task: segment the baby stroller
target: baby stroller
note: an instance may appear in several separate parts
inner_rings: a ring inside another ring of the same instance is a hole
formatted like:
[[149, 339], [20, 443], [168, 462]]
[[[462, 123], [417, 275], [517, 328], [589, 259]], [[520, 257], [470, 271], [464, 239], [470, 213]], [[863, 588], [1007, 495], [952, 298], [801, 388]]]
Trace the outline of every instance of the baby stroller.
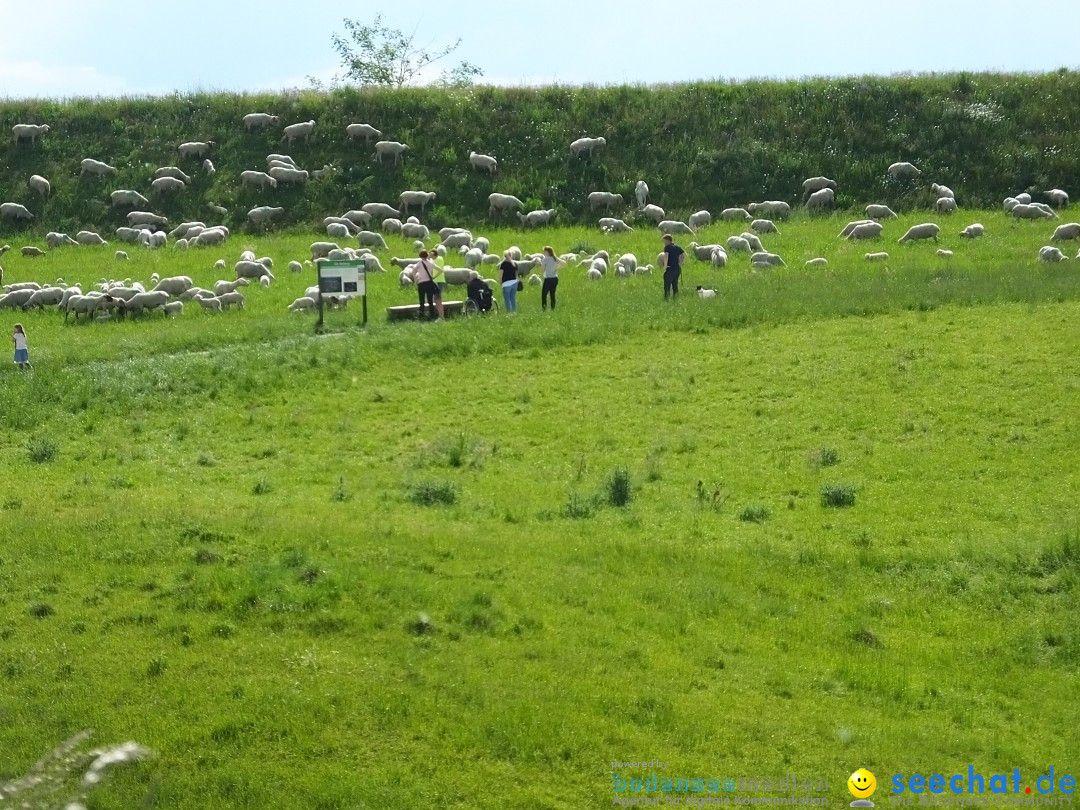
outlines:
[[494, 297], [491, 287], [481, 278], [476, 278], [467, 283], [467, 296], [464, 306], [464, 312], [466, 317], [498, 310], [498, 305]]

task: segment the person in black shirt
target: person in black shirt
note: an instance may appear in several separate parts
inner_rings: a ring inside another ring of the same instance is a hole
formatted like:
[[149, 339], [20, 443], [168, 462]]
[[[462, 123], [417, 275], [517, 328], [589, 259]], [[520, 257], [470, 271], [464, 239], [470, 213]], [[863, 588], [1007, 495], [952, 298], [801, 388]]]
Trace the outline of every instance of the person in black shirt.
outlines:
[[518, 272], [516, 263], [511, 257], [511, 253], [508, 249], [504, 254], [504, 260], [499, 266], [501, 273], [501, 283], [505, 309], [508, 314], [516, 312], [516, 298], [518, 290]]
[[674, 297], [678, 292], [678, 283], [685, 257], [685, 253], [682, 248], [674, 244], [671, 235], [664, 235], [663, 239], [664, 243], [663, 253], [664, 259], [664, 272], [663, 276], [664, 288], [664, 298], [668, 300], [669, 294]]

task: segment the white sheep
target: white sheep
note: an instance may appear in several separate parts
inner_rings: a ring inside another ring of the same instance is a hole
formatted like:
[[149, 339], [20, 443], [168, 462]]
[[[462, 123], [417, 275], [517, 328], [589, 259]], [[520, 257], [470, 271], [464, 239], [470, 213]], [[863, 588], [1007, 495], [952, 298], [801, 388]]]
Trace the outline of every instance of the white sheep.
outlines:
[[649, 187], [642, 179], [636, 182], [635, 191], [635, 196], [637, 201], [638, 209], [644, 209], [648, 202], [649, 196]]
[[166, 217], [149, 212], [141, 211], [132, 211], [127, 214], [127, 219], [129, 226], [145, 225], [168, 225], [168, 220]]
[[694, 230], [710, 225], [712, 221], [712, 214], [707, 210], [699, 210], [690, 215], [688, 219], [688, 225]]
[[717, 245], [712, 252], [710, 258], [710, 263], [715, 267], [725, 267], [728, 260], [728, 256], [725, 250], [721, 246]]
[[396, 217], [384, 219], [381, 225], [381, 228], [384, 233], [391, 234], [401, 234], [402, 222]]
[[528, 284], [531, 286], [538, 286], [542, 283], [542, 279], [537, 273], [531, 273], [528, 278]]
[[889, 256], [888, 252], [874, 252], [872, 253], [866, 253], [864, 256], [864, 260], [869, 261], [881, 261], [888, 260]]
[[311, 179], [320, 180], [325, 177], [327, 177], [338, 171], [338, 168], [330, 164], [324, 164], [322, 168], [314, 170], [310, 172]]
[[695, 231], [688, 225], [681, 221], [663, 220], [657, 226], [661, 233], [666, 235], [681, 234], [695, 235]]
[[760, 239], [755, 233], [749, 232], [742, 232], [739, 236], [749, 244], [752, 251], [757, 252], [764, 252], [764, 248]]
[[224, 293], [236, 291], [238, 287], [250, 285], [248, 277], [242, 276], [232, 281], [226, 280], [219, 280], [214, 283], [213, 291], [215, 296], [219, 296]]
[[379, 162], [384, 162], [387, 157], [393, 157], [395, 165], [399, 164], [405, 152], [409, 150], [409, 146], [403, 143], [394, 141], [378, 141], [375, 145], [375, 152], [371, 158]]
[[402, 287], [406, 287], [412, 285], [414, 282], [411, 270], [409, 269], [403, 269], [399, 275], [399, 282]]
[[635, 254], [628, 253], [617, 256], [615, 265], [627, 268], [632, 274], [637, 268], [639, 263]]
[[45, 241], [50, 248], [56, 248], [65, 245], [72, 245], [79, 244], [66, 233], [52, 232], [46, 233]]
[[[555, 216], [556, 212], [555, 209], [540, 209], [525, 213], [517, 212], [517, 216], [523, 225], [529, 227], [537, 227], [549, 225]], [[481, 250], [486, 252], [487, 248], [481, 245]]]
[[862, 220], [852, 221], [847, 224], [842, 231], [838, 234], [838, 238], [846, 238], [856, 226], [874, 222], [870, 219], [864, 219]]
[[227, 215], [228, 213], [228, 209], [222, 206], [216, 204], [210, 201], [207, 205], [209, 209], [222, 216]]
[[293, 124], [284, 127], [283, 135], [279, 142], [283, 142], [287, 141], [290, 147], [293, 141], [302, 137], [306, 143], [315, 127], [315, 120], [310, 120]]
[[221, 312], [222, 310], [222, 302], [216, 297], [197, 297], [195, 299], [204, 310], [208, 311]]
[[240, 310], [244, 309], [245, 299], [243, 295], [239, 292], [234, 291], [215, 296], [221, 303], [223, 310], [227, 310], [231, 306], [235, 304]]
[[367, 143], [373, 137], [381, 137], [383, 133], [370, 124], [362, 123], [351, 123], [346, 126], [346, 132], [348, 140], [352, 140], [359, 137], [363, 137]]
[[192, 243], [189, 239], [189, 244], [200, 247], [222, 245], [226, 240], [228, 235], [225, 229], [219, 226], [201, 231]]
[[931, 192], [937, 195], [938, 198], [946, 197], [955, 199], [955, 194], [952, 189], [944, 185], [936, 183], [931, 184]]
[[823, 257], [817, 257], [806, 261], [803, 266], [812, 267], [820, 267], [828, 265], [828, 260]]
[[178, 150], [181, 158], [204, 158], [214, 144], [213, 140], [208, 142], [187, 142], [179, 145]]
[[303, 265], [298, 261], [289, 261], [288, 268], [292, 273], [301, 273], [303, 270]]
[[740, 236], [729, 236], [726, 242], [726, 247], [729, 252], [751, 252], [751, 245], [747, 240]]
[[361, 246], [370, 246], [386, 250], [388, 245], [380, 234], [372, 231], [360, 231], [357, 235], [358, 244]]
[[1052, 241], [1070, 240], [1080, 238], [1080, 223], [1073, 222], [1057, 226], [1052, 237]]
[[855, 226], [847, 236], [847, 239], [851, 241], [876, 239], [880, 238], [883, 228], [881, 224], [877, 222], [865, 222]]
[[299, 184], [306, 183], [310, 176], [308, 171], [289, 167], [279, 166], [275, 166], [268, 169], [268, 174], [279, 183], [288, 183]]
[[100, 177], [102, 176], [117, 174], [117, 169], [101, 161], [89, 158], [85, 158], [80, 163], [81, 170], [80, 176], [89, 173]]
[[37, 257], [44, 256], [46, 253], [36, 246], [24, 246], [20, 251], [22, 256], [27, 257]]
[[823, 176], [817, 176], [806, 179], [803, 183], [804, 195], [808, 196], [813, 193], [826, 188], [836, 190], [837, 184], [835, 181]]
[[110, 197], [112, 206], [127, 205], [131, 206], [138, 205], [148, 205], [149, 200], [135, 190], [122, 189], [111, 192]]
[[468, 248], [472, 246], [473, 237], [471, 233], [467, 231], [459, 231], [459, 232], [448, 234], [442, 241], [442, 246], [448, 249], [456, 249], [464, 246]]
[[662, 221], [666, 218], [666, 213], [664, 209], [657, 205], [653, 204], [648, 204], [638, 209], [640, 214], [647, 219], [651, 219], [654, 223], [658, 223]]
[[590, 206], [590, 210], [595, 210], [602, 206], [607, 210], [611, 210], [612, 206], [622, 207], [624, 203], [622, 195], [617, 193], [602, 191], [595, 191], [589, 193], [587, 198]]
[[182, 191], [186, 189], [186, 184], [180, 179], [166, 176], [153, 180], [151, 186], [153, 193], [158, 194]]
[[51, 185], [47, 179], [36, 174], [31, 176], [28, 182], [31, 189], [37, 192], [44, 198], [48, 198], [51, 192]]
[[880, 219], [897, 218], [897, 215], [889, 206], [881, 204], [868, 204], [865, 210], [867, 217], [875, 220]]
[[806, 209], [809, 211], [818, 211], [833, 207], [835, 200], [835, 191], [830, 188], [824, 188], [809, 195], [806, 202]]
[[401, 236], [408, 238], [412, 238], [420, 241], [421, 247], [417, 249], [422, 249], [424, 241], [426, 241], [430, 235], [429, 229], [424, 225], [416, 223], [407, 222], [402, 224], [401, 229]]
[[269, 174], [260, 171], [250, 170], [244, 170], [240, 176], [242, 185], [246, 186], [250, 185], [264, 188], [268, 186], [272, 188], [276, 188], [278, 184], [277, 180]]
[[1039, 249], [1038, 257], [1040, 261], [1047, 262], [1059, 262], [1067, 260], [1068, 257], [1058, 248], [1054, 246], [1045, 246]]
[[1032, 204], [1032, 197], [1030, 193], [1025, 192], [1017, 195], [1015, 198], [1019, 204]]
[[151, 291], [163, 291], [170, 296], [178, 296], [182, 293], [190, 289], [194, 286], [192, 279], [188, 276], [174, 276], [159, 280]]
[[334, 238], [347, 238], [351, 235], [350, 230], [346, 225], [339, 223], [332, 222], [326, 225], [326, 230], [327, 236]]
[[369, 224], [372, 218], [371, 214], [365, 211], [359, 210], [351, 210], [344, 213], [341, 218], [350, 222], [357, 226], [365, 226]]
[[1011, 215], [1018, 219], [1054, 219], [1054, 213], [1044, 210], [1033, 204], [1018, 203], [1012, 207]]
[[579, 157], [583, 154], [587, 154], [591, 157], [595, 148], [606, 146], [606, 139], [602, 137], [593, 138], [589, 137], [585, 137], [574, 140], [570, 145], [570, 150], [573, 157]]
[[177, 167], [173, 166], [165, 166], [157, 169], [154, 174], [154, 179], [165, 177], [171, 177], [182, 180], [186, 184], [191, 184], [191, 177]]
[[217, 173], [213, 163], [209, 158], [204, 159], [202, 166], [203, 170], [208, 176], [212, 176]]
[[309, 311], [314, 310], [317, 306], [317, 302], [312, 298], [305, 296], [296, 299], [287, 307], [288, 311], [293, 312]]
[[765, 219], [756, 219], [751, 222], [750, 229], [760, 234], [771, 233], [780, 234], [776, 226], [771, 220]]
[[12, 127], [14, 143], [18, 144], [22, 140], [29, 139], [32, 145], [36, 143], [36, 139], [50, 130], [49, 125], [17, 124]]
[[524, 207], [524, 203], [516, 197], [512, 195], [497, 193], [493, 193], [488, 195], [489, 207], [489, 217], [495, 217], [499, 212], [510, 211], [521, 211]]
[[600, 270], [594, 267], [587, 270], [587, 279], [591, 281], [599, 281], [604, 277], [604, 273]]
[[126, 251], [121, 250], [117, 250], [114, 254], [114, 258], [118, 260], [124, 260], [128, 259], [128, 255]]
[[400, 211], [404, 214], [408, 213], [410, 208], [418, 205], [423, 213], [427, 204], [431, 203], [436, 197], [436, 192], [410, 190], [401, 192], [399, 196], [400, 204]]
[[961, 231], [960, 236], [962, 238], [971, 239], [981, 237], [984, 232], [984, 226], [980, 223], [974, 223], [967, 226]]
[[908, 230], [898, 241], [900, 245], [908, 242], [926, 239], [932, 239], [937, 242], [940, 231], [940, 227], [934, 223], [923, 223], [910, 227]]
[[[729, 221], [742, 220], [748, 222], [754, 219], [747, 209], [736, 207], [734, 208], [726, 208], [721, 211], [720, 218], [723, 221]], [[751, 204], [752, 209], [757, 204]]]
[[944, 248], [940, 248], [936, 251], [936, 255], [942, 258], [950, 258], [954, 255], [953, 251]]
[[278, 116], [266, 113], [250, 113], [243, 116], [242, 121], [247, 132], [273, 124], [277, 124], [279, 119]]
[[775, 266], [785, 266], [785, 263], [779, 255], [764, 251], [754, 252], [751, 256], [751, 262], [766, 262], [770, 265]]
[[497, 170], [497, 159], [492, 156], [478, 153], [474, 151], [470, 151], [469, 158], [469, 162], [472, 167], [476, 169], [486, 171], [490, 174], [495, 174]]
[[688, 247], [691, 253], [700, 261], [709, 261], [714, 250], [719, 249], [723, 250], [723, 246], [715, 244], [711, 244], [701, 245], [696, 242], [691, 242]]
[[175, 301], [171, 301], [165, 304], [162, 308], [163, 312], [167, 315], [183, 314], [184, 302], [180, 300]]
[[654, 269], [654, 265], [649, 264], [642, 266], [638, 266], [635, 271], [635, 275], [650, 275]]
[[897, 162], [890, 165], [887, 170], [888, 175], [894, 179], [903, 179], [916, 177], [921, 175], [921, 171], [910, 162]]
[[175, 239], [187, 237], [192, 230], [205, 229], [206, 225], [201, 221], [187, 221], [181, 223], [168, 233], [168, 236]]
[[[757, 202], [749, 204], [746, 210], [752, 214], [760, 214], [769, 218], [779, 220], [786, 220], [790, 215], [791, 207], [787, 202], [775, 200], [768, 200], [770, 201]], [[752, 218], [748, 216], [744, 219], [748, 220]]]
[[159, 290], [157, 289], [147, 292], [140, 292], [122, 302], [121, 313], [140, 313], [146, 310], [151, 310], [163, 307], [169, 301], [170, 293], [163, 289]]
[[1055, 219], [1059, 218], [1059, 216], [1052, 207], [1045, 203], [1037, 202], [1033, 202], [1029, 204], [1049, 215], [1049, 218]]
[[1046, 191], [1046, 195], [1052, 205], [1058, 208], [1064, 208], [1069, 206], [1069, 195], [1063, 190], [1056, 188]]
[[944, 196], [938, 198], [935, 203], [935, 209], [940, 214], [948, 214], [956, 212], [957, 208], [956, 198]]
[[767, 261], [761, 260], [751, 261], [751, 266], [753, 270], [771, 270], [774, 265]]
[[399, 211], [396, 207], [383, 203], [365, 203], [360, 209], [369, 215], [369, 217], [377, 217], [381, 218], [392, 217], [398, 217]]
[[75, 238], [78, 243], [82, 245], [106, 245], [109, 243], [101, 237], [98, 233], [84, 230], [77, 233]]
[[609, 217], [604, 217], [599, 219], [599, 226], [602, 231], [609, 233], [632, 232], [633, 228], [628, 225], [621, 219]]
[[263, 225], [267, 224], [275, 218], [284, 214], [284, 207], [258, 206], [248, 211], [248, 218], [254, 225]]
[[165, 233], [161, 231], [156, 231], [150, 234], [148, 246], [153, 249], [157, 249], [163, 247], [167, 242], [167, 237]]

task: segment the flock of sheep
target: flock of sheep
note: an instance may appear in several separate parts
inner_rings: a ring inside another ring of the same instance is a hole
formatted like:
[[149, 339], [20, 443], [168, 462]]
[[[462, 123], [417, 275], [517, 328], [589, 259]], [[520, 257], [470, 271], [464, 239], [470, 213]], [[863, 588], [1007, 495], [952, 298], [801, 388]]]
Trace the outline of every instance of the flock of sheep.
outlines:
[[[205, 310], [219, 311], [244, 302], [237, 288], [256, 280], [265, 287], [272, 280], [271, 261], [244, 254], [234, 268], [236, 280], [218, 282], [213, 290], [200, 290], [185, 276], [156, 280], [149, 290], [136, 283], [100, 281], [98, 290], [86, 293], [59, 283], [42, 287], [31, 281], [4, 287], [0, 308], [57, 305], [67, 313], [104, 315], [156, 309], [169, 313], [181, 312], [184, 300], [197, 300]], [[411, 190], [401, 192], [397, 205], [370, 203], [321, 221], [328, 238], [356, 240], [356, 249], [326, 240], [312, 243], [310, 263], [341, 259], [362, 260], [369, 272], [385, 269], [373, 251], [388, 249], [382, 234], [397, 234], [414, 240], [415, 250], [430, 249], [431, 231], [409, 212], [417, 208], [422, 215], [437, 196], [435, 191]], [[748, 253], [752, 269], [763, 270], [786, 263], [778, 254], [767, 251], [760, 238], [780, 232], [775, 222], [789, 218], [793, 207], [785, 201], [767, 200], [721, 210], [719, 221], [748, 224], [749, 230], [731, 236], [722, 244], [689, 244], [691, 255], [716, 267], [726, 267], [731, 253]], [[110, 192], [111, 206], [140, 209], [127, 213], [127, 226], [115, 229], [116, 239], [154, 249], [172, 243], [176, 249], [224, 245], [230, 234], [229, 227], [197, 221], [184, 222], [167, 232], [168, 218], [149, 211], [150, 199], [134, 189], [120, 189]], [[445, 268], [446, 282], [463, 285], [480, 276], [477, 267], [501, 263], [502, 255], [490, 252], [490, 242], [464, 228], [443, 228], [433, 252], [448, 259], [453, 251], [465, 266]], [[308, 172], [286, 153], [268, 154], [266, 170], [243, 170], [240, 185], [274, 189], [280, 184], [302, 184], [337, 170], [330, 165]], [[664, 209], [650, 201], [649, 185], [639, 180], [634, 189], [637, 218], [653, 223], [660, 234], [691, 235], [714, 221], [710, 211], [697, 211], [684, 220], [670, 219]], [[617, 254], [614, 261], [606, 250], [589, 256], [567, 253], [560, 258], [588, 265], [587, 278], [601, 280], [611, 265], [616, 275], [646, 274], [654, 268], [640, 263], [634, 254]], [[512, 195], [492, 192], [488, 199], [491, 219], [512, 211], [526, 229], [551, 225], [556, 209], [525, 210], [524, 202]], [[1054, 207], [1067, 208], [1070, 199], [1062, 189], [1046, 192], [1049, 204], [1033, 201], [1028, 193], [1005, 199], [1005, 209], [1018, 219], [1056, 219]], [[586, 198], [591, 211], [604, 210], [597, 224], [605, 234], [634, 231], [625, 220], [610, 215], [626, 204], [621, 193], [594, 190]], [[884, 232], [883, 221], [897, 216], [886, 204], [866, 205], [866, 219], [850, 222], [839, 235], [848, 240], [878, 240]], [[820, 175], [803, 182], [803, 206], [808, 213], [829, 212], [835, 204], [837, 183]], [[148, 193], [152, 199], [186, 190], [192, 177], [178, 166], [163, 166], [155, 170]], [[95, 231], [80, 231], [73, 237], [53, 230], [44, 237], [50, 250], [69, 245], [105, 245], [109, 242]], [[201, 161], [202, 171], [213, 175], [217, 170], [208, 156], [215, 145], [211, 140], [179, 144], [180, 161]], [[376, 140], [372, 160], [400, 162], [410, 146], [396, 141]], [[284, 213], [284, 208], [264, 205], [248, 210], [247, 218], [255, 227], [265, 228]], [[280, 142], [308, 141], [315, 128], [315, 120], [285, 125]], [[935, 212], [945, 215], [958, 210], [953, 190], [934, 182]], [[13, 141], [34, 143], [49, 132], [48, 125], [17, 124], [13, 128]], [[898, 241], [937, 240], [941, 228], [935, 222], [912, 226]], [[590, 156], [608, 143], [601, 138], [580, 138], [569, 144], [572, 157]], [[499, 167], [496, 157], [471, 151], [467, 161], [472, 168], [495, 176]], [[279, 117], [268, 113], [250, 113], [242, 118], [247, 133], [279, 123]], [[0, 202], [0, 219], [33, 221], [34, 216], [23, 204]], [[370, 124], [354, 123], [346, 126], [346, 138], [370, 141], [384, 134]], [[80, 162], [80, 173], [103, 177], [115, 175], [117, 168], [88, 157]], [[523, 277], [540, 263], [541, 254], [523, 254], [516, 246], [510, 252]], [[912, 163], [898, 162], [886, 170], [893, 180], [913, 180], [922, 174]], [[400, 269], [400, 284], [409, 286], [417, 258], [392, 258], [390, 264]], [[317, 305], [318, 289], [313, 287], [289, 306], [290, 311], [311, 310]], [[1056, 229], [1052, 241], [1080, 239], [1080, 223], [1069, 223]], [[44, 199], [52, 192], [48, 179], [35, 173], [28, 185]], [[1060, 261], [1067, 258], [1058, 247], [1046, 245], [1038, 253], [1042, 261]], [[985, 229], [976, 222], [960, 232], [962, 238], [978, 238]], [[31, 245], [21, 248], [24, 256], [44, 256], [43, 249]], [[867, 261], [888, 259], [888, 252], [865, 253]], [[820, 256], [805, 262], [810, 266], [826, 265], [828, 260]], [[208, 208], [223, 217], [228, 210], [211, 202]], [[289, 269], [300, 273], [304, 265], [293, 260]], [[939, 256], [952, 256], [951, 250], [938, 250]], [[115, 251], [118, 259], [128, 258], [125, 251]], [[539, 283], [539, 277], [532, 273], [530, 283]]]

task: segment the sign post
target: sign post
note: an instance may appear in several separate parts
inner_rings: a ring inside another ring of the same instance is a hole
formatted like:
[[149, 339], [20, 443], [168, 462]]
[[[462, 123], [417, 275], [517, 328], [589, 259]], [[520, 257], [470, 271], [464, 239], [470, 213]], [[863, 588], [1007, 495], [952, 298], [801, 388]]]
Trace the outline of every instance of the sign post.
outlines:
[[321, 332], [324, 326], [324, 310], [326, 297], [338, 301], [359, 297], [362, 301], [362, 326], [366, 326], [367, 320], [366, 275], [366, 262], [362, 260], [349, 260], [345, 261], [324, 261], [317, 264], [318, 286], [320, 291], [318, 304], [319, 316], [316, 326], [316, 331]]

